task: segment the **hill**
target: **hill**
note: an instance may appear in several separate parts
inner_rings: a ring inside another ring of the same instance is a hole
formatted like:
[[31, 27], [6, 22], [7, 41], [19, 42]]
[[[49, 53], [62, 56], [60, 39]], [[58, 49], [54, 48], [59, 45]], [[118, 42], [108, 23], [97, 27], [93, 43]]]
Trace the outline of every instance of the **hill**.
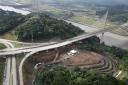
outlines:
[[79, 34], [83, 33], [84, 32], [77, 27], [73, 26], [73, 25], [62, 20], [58, 20], [47, 15], [40, 13], [39, 16], [35, 16], [35, 14], [23, 15], [13, 12], [0, 10], [0, 35], [2, 35], [11, 31], [12, 29], [15, 33], [11, 33], [15, 36], [17, 36], [17, 39], [23, 41], [29, 41], [33, 39], [34, 40], [40, 40], [56, 38], [56, 37], [60, 39], [65, 39], [73, 37], [78, 35]]
[[22, 23], [25, 19], [23, 15], [13, 12], [0, 10], [0, 34], [3, 34], [9, 31], [17, 26]]
[[55, 68], [51, 69], [53, 70], [46, 71], [42, 71], [38, 73], [34, 83], [36, 83], [33, 85], [125, 85], [125, 83], [119, 80], [118, 80], [110, 75], [105, 74], [97, 73], [90, 71], [82, 71], [78, 69], [71, 70], [61, 67], [57, 67]]
[[31, 15], [27, 15], [26, 18], [28, 18], [27, 21], [17, 27], [16, 34], [18, 36], [18, 40], [24, 40], [22, 41], [28, 40], [32, 40], [33, 37], [33, 40], [51, 39], [56, 37], [60, 39], [65, 39], [73, 37], [78, 35], [79, 34], [83, 33], [83, 31], [82, 31], [77, 27], [73, 26], [73, 25], [62, 20], [58, 20], [47, 15], [43, 14], [39, 14], [39, 16], [33, 16], [33, 14], [29, 14]]

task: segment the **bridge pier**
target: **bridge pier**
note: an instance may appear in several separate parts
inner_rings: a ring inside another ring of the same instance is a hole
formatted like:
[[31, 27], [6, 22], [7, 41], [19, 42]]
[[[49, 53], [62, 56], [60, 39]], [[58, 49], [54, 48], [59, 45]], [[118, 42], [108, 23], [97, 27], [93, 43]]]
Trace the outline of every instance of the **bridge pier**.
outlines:
[[103, 43], [104, 33], [105, 32], [103, 32], [100, 37], [100, 44], [102, 44]]

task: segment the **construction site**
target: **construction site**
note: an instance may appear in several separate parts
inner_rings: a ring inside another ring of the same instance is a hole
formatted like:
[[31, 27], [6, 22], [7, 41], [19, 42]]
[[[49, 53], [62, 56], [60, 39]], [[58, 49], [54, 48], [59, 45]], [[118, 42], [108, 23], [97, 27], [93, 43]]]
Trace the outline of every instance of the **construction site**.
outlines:
[[62, 66], [70, 69], [71, 68], [78, 67], [83, 70], [92, 70], [103, 73], [110, 73], [114, 74], [117, 70], [117, 61], [113, 60], [111, 56], [103, 54], [101, 54], [91, 51], [81, 49], [77, 48], [77, 43], [72, 44], [67, 46], [64, 46], [59, 48], [48, 50], [34, 54], [33, 56], [26, 61], [23, 67], [24, 80], [24, 84], [27, 85], [32, 85], [33, 82], [35, 77], [34, 73], [40, 71], [44, 70], [46, 71], [51, 69], [56, 66]]

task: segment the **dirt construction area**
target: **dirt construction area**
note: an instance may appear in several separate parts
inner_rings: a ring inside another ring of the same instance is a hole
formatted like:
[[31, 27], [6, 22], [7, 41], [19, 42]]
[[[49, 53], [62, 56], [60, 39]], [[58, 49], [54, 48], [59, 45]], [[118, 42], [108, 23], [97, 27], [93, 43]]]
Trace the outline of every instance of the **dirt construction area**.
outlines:
[[[41, 64], [41, 63], [44, 65], [40, 65], [39, 68], [41, 68], [42, 71], [42, 69], [41, 66], [46, 69], [47, 69], [48, 66], [52, 67], [56, 65], [60, 65], [65, 66], [69, 68], [76, 67], [76, 66], [79, 67], [84, 70], [90, 69], [103, 73], [112, 73], [116, 71], [117, 69], [117, 65], [115, 61], [110, 57], [107, 55], [102, 55], [97, 53], [84, 50], [75, 49], [77, 50], [71, 49], [73, 48], [66, 50], [68, 49], [64, 47], [64, 48], [53, 49], [51, 50], [40, 52], [35, 54], [29, 59], [28, 59], [24, 65], [24, 81], [25, 85], [32, 85], [32, 81], [34, 77], [33, 71], [36, 71], [35, 66], [40, 63]], [[41, 69], [37, 69], [39, 70]]]
[[77, 54], [72, 56], [68, 59], [67, 58], [67, 63], [71, 63], [68, 65], [71, 65], [74, 66], [72, 65], [76, 66], [85, 65], [89, 65], [96, 64], [102, 61], [103, 58], [101, 57], [102, 56], [95, 53], [91, 52], [81, 52]]
[[84, 51], [79, 50], [78, 52], [72, 55], [70, 55], [67, 53], [63, 55], [60, 55], [61, 61], [60, 61], [64, 66], [71, 67], [75, 66], [76, 68], [76, 66], [79, 67], [84, 70], [85, 69], [92, 69], [99, 72], [99, 71], [105, 73], [112, 73], [116, 71], [117, 67], [117, 65], [115, 61], [110, 57], [106, 55], [102, 55], [94, 52]]

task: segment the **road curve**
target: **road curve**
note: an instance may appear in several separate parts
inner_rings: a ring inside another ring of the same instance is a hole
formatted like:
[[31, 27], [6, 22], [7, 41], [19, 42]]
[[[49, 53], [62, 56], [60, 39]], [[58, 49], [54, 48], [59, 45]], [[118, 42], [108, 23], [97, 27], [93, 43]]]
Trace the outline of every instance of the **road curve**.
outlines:
[[67, 41], [60, 43], [58, 44], [60, 45], [56, 44], [51, 46], [41, 47], [43, 48], [38, 48], [35, 50], [33, 50], [24, 57], [21, 62], [19, 66], [19, 81], [20, 79], [19, 83], [20, 81], [20, 85], [24, 85], [23, 78], [23, 71], [22, 73], [23, 69], [24, 68], [22, 68], [24, 64], [25, 61], [32, 55], [41, 51], [47, 50], [50, 49], [59, 47], [67, 45], [80, 40], [93, 36], [97, 34], [98, 32], [98, 35], [100, 31], [101, 33], [105, 31], [105, 32], [109, 30], [104, 29], [106, 30], [104, 30], [96, 31], [94, 34], [94, 32], [90, 35], [87, 36], [87, 34], [85, 35], [74, 37], [76, 38], [68, 39], [71, 41]]
[[0, 50], [1, 54], [0, 52], [0, 55], [13, 55], [21, 53], [26, 53], [31, 52], [37, 50], [37, 51], [40, 50], [46, 50], [55, 48], [67, 45], [81, 40], [91, 37], [97, 35], [101, 33], [107, 32], [113, 29], [102, 29], [91, 33], [83, 34], [79, 36], [72, 38], [65, 40], [67, 41], [62, 41], [58, 43], [52, 45], [44, 46], [36, 46], [38, 47], [34, 46], [36, 47], [24, 48], [18, 48], [10, 49]]
[[[6, 72], [5, 77], [6, 77], [3, 84], [6, 85], [17, 85], [17, 76], [16, 72], [17, 74], [16, 69], [16, 60], [15, 56], [9, 56], [6, 60], [7, 65], [6, 68]], [[13, 48], [14, 47], [11, 43], [6, 41], [0, 40], [0, 43], [4, 44], [7, 48]]]
[[[3, 85], [9, 85], [10, 81], [9, 83], [10, 79], [10, 74], [11, 62], [11, 57], [10, 57], [6, 59], [6, 63], [5, 68], [6, 66], [4, 74], [5, 72], [4, 76], [5, 74], [5, 77], [3, 83]], [[4, 45], [8, 48], [10, 48], [10, 44], [9, 46], [10, 43], [1, 41], [0, 43]]]

